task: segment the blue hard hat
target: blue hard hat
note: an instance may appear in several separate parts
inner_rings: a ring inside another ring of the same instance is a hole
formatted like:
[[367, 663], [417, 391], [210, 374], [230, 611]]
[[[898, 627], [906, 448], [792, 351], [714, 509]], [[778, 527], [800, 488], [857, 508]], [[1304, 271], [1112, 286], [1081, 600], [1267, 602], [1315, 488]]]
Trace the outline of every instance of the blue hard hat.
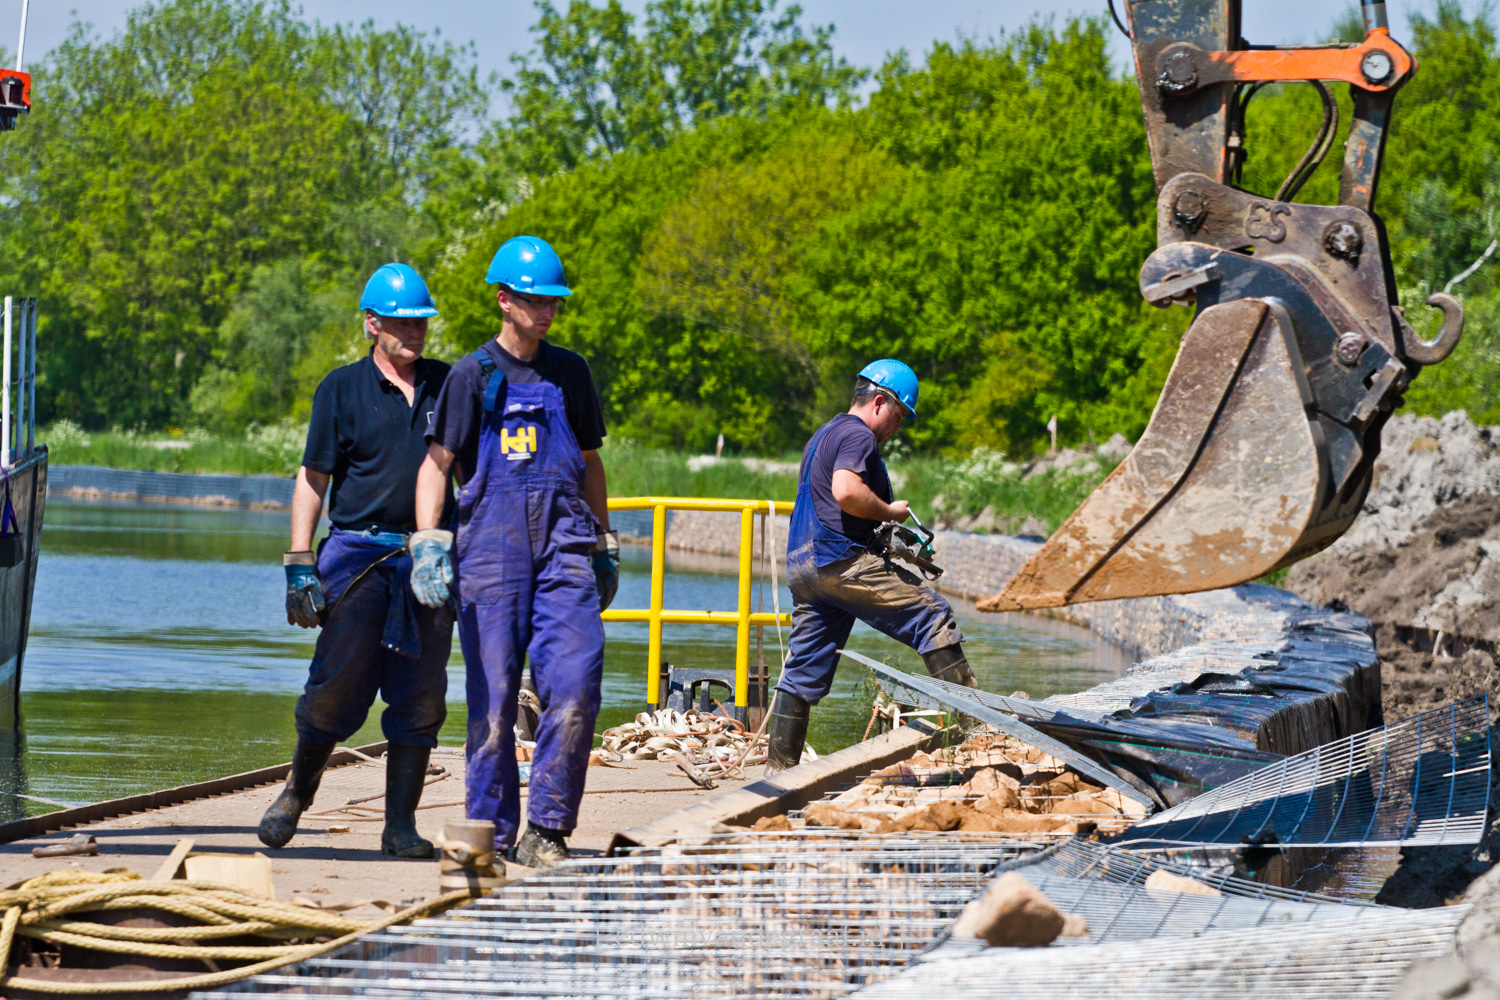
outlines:
[[361, 296], [359, 308], [380, 316], [400, 318], [422, 318], [436, 316], [439, 312], [432, 300], [428, 287], [416, 270], [406, 264], [388, 263], [378, 268], [369, 279]]
[[891, 359], [882, 359], [870, 363], [859, 373], [859, 377], [878, 387], [885, 389], [897, 399], [911, 417], [916, 418], [919, 387], [917, 376], [909, 366], [899, 360]]
[[567, 285], [562, 263], [557, 253], [546, 241], [534, 236], [517, 236], [504, 242], [495, 253], [485, 278], [487, 283], [504, 285], [518, 292], [543, 296], [566, 297], [572, 294]]

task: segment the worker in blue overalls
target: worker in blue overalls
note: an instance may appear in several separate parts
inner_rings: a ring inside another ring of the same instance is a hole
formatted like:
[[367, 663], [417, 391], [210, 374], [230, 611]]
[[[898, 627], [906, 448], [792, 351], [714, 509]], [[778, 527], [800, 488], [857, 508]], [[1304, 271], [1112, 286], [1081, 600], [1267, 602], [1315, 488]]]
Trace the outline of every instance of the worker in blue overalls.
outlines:
[[962, 637], [949, 603], [920, 577], [868, 548], [882, 522], [904, 522], [910, 514], [908, 502], [894, 500], [891, 483], [878, 449], [899, 430], [904, 418], [917, 416], [918, 379], [908, 365], [890, 358], [868, 364], [859, 374], [851, 407], [817, 430], [804, 449], [788, 541], [787, 578], [794, 602], [789, 654], [779, 680], [767, 728], [769, 743], [767, 774], [797, 765], [803, 750], [812, 706], [830, 691], [841, 651], [857, 619], [918, 650], [931, 676], [973, 688], [975, 680], [962, 648]]
[[[291, 550], [285, 554], [287, 621], [309, 628], [321, 626], [305, 689], [294, 710], [298, 741], [286, 788], [264, 815], [257, 833], [266, 845], [279, 849], [293, 838], [300, 815], [310, 806], [331, 751], [362, 727], [378, 691], [387, 703], [381, 722], [387, 740], [385, 814], [381, 852], [397, 857], [432, 858], [434, 845], [418, 834], [414, 820], [431, 752], [446, 714], [447, 667], [454, 621], [450, 609], [420, 607], [411, 599], [406, 539], [415, 526], [413, 487], [426, 451], [425, 434], [449, 366], [423, 357], [428, 318], [438, 314], [422, 277], [405, 264], [387, 264], [374, 271], [359, 301], [372, 350], [365, 358], [329, 373], [316, 391], [302, 465], [295, 480], [291, 517]], [[326, 494], [332, 532], [313, 554], [312, 544]]]
[[[600, 615], [618, 588], [619, 542], [609, 527], [605, 473], [598, 451], [605, 433], [601, 404], [586, 360], [546, 339], [564, 299], [570, 295], [561, 260], [550, 245], [534, 236], [517, 236], [498, 248], [485, 279], [495, 285], [502, 322], [498, 335], [455, 365], [438, 403], [417, 485], [417, 533], [412, 536], [413, 591], [423, 604], [440, 606], [456, 585], [460, 642], [467, 667], [468, 713], [466, 815], [496, 822], [496, 848], [524, 866], [547, 867], [569, 857], [566, 840], [576, 825], [601, 697], [604, 634]], [[514, 738], [523, 665], [527, 658], [541, 707], [529, 780], [528, 825], [518, 844], [520, 790]], [[442, 517], [449, 473], [455, 469], [460, 483], [455, 537]]]

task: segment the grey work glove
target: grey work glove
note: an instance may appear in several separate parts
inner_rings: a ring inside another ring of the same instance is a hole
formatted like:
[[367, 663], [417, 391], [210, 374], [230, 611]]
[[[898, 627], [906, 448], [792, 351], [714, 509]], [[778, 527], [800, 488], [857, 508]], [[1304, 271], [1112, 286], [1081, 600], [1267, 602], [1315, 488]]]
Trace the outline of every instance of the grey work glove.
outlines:
[[592, 566], [596, 576], [601, 612], [609, 607], [618, 590], [620, 571], [620, 561], [618, 533], [614, 531], [601, 532], [597, 535], [596, 544], [592, 557]]
[[412, 533], [406, 545], [412, 557], [411, 588], [416, 600], [429, 607], [436, 608], [442, 606], [449, 598], [449, 585], [454, 581], [454, 571], [450, 553], [454, 537], [452, 532], [439, 529], [426, 529]]
[[316, 569], [316, 556], [310, 551], [284, 553], [284, 567], [287, 581], [286, 608], [288, 622], [308, 629], [321, 625], [320, 614], [326, 607], [326, 597]]

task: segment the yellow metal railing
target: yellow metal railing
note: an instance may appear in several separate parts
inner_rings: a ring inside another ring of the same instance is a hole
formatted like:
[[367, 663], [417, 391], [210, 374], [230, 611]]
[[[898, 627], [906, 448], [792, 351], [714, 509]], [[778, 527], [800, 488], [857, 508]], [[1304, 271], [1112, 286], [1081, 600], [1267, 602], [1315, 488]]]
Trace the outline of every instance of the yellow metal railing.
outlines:
[[[751, 611], [754, 516], [772, 514], [771, 501], [661, 497], [611, 498], [609, 511], [653, 511], [650, 609], [608, 609], [602, 616], [605, 622], [649, 623], [647, 701], [654, 706], [662, 704], [661, 681], [662, 624], [732, 624], [736, 626], [735, 705], [743, 709], [748, 705], [750, 629], [751, 625], [777, 625], [777, 614]], [[736, 611], [728, 612], [664, 610], [666, 512], [670, 510], [740, 513], [740, 540], [738, 556], [738, 594]], [[790, 513], [792, 503], [774, 503], [775, 513]], [[791, 625], [791, 614], [781, 614], [780, 624]]]

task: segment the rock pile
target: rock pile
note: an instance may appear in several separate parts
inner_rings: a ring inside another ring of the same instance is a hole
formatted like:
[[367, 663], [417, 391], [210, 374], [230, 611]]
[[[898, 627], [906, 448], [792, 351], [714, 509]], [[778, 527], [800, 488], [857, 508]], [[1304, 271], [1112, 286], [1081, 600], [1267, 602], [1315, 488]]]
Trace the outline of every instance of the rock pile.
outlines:
[[1085, 779], [1042, 751], [998, 733], [974, 737], [959, 747], [919, 754], [875, 773], [829, 801], [814, 803], [804, 810], [805, 825], [886, 833], [917, 831], [991, 833], [1054, 837], [1094, 833], [1113, 834], [1146, 815], [1140, 804]]
[[1324, 554], [1336, 556], [1357, 551], [1399, 546], [1418, 532], [1423, 521], [1442, 505], [1474, 494], [1500, 494], [1500, 428], [1477, 427], [1462, 410], [1436, 418], [1398, 414], [1387, 423], [1382, 435], [1382, 451], [1375, 468], [1375, 480], [1359, 520]]

